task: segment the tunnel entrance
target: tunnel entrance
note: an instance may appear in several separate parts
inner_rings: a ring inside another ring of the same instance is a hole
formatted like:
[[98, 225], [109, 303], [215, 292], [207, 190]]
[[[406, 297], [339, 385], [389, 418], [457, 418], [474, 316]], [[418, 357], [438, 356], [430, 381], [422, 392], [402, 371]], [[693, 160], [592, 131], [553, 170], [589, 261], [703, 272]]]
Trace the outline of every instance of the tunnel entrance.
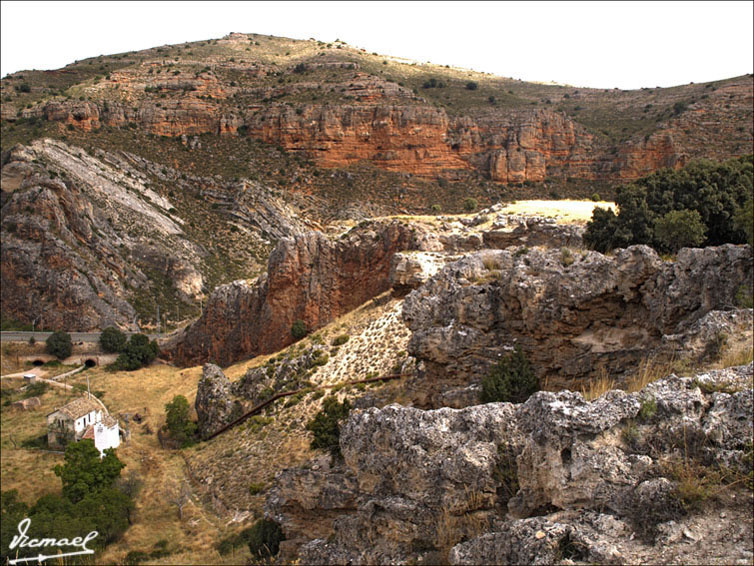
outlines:
[[37, 359], [33, 361], [32, 364], [37, 367], [44, 365], [45, 362], [44, 361], [40, 359]]
[[87, 359], [83, 362], [87, 369], [88, 368], [95, 367], [97, 364], [96, 360], [89, 358], [91, 359]]

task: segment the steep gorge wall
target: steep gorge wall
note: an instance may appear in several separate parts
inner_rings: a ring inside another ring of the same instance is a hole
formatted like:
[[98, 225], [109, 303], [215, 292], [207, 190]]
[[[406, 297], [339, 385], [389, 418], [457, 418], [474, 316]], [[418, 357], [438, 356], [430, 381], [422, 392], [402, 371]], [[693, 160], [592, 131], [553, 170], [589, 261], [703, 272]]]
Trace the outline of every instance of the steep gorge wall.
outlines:
[[[731, 117], [714, 107], [706, 107], [659, 124], [653, 134], [615, 143], [602, 136], [592, 133], [563, 113], [550, 110], [504, 110], [475, 116], [450, 117], [444, 109], [424, 104], [407, 104], [399, 100], [380, 100], [367, 104], [301, 105], [297, 108], [275, 103], [236, 106], [227, 102], [227, 93], [218, 101], [197, 97], [208, 88], [202, 87], [180, 98], [170, 98], [156, 102], [147, 97], [133, 105], [120, 102], [56, 101], [21, 113], [25, 116], [43, 116], [85, 131], [96, 130], [104, 125], [119, 127], [135, 124], [154, 135], [236, 134], [242, 128], [251, 136], [293, 151], [303, 151], [324, 167], [342, 167], [365, 160], [387, 170], [429, 177], [434, 177], [458, 171], [475, 170], [495, 181], [504, 183], [539, 182], [551, 177], [607, 181], [634, 180], [661, 167], [681, 167], [690, 159], [700, 157], [725, 158], [751, 152], [751, 132], [740, 134], [730, 122]], [[736, 91], [734, 102], [738, 110], [747, 93]], [[737, 111], [736, 118], [746, 119], [746, 111]]]
[[241, 359], [276, 351], [294, 342], [290, 331], [294, 322], [301, 319], [309, 331], [313, 331], [388, 289], [391, 260], [395, 253], [415, 246], [416, 232], [401, 222], [380, 223], [372, 222], [355, 229], [334, 242], [319, 232], [309, 232], [281, 240], [270, 256], [266, 275], [251, 283], [240, 281], [218, 287], [210, 297], [202, 317], [166, 348], [170, 357], [178, 363], [186, 365], [210, 361], [225, 366]]

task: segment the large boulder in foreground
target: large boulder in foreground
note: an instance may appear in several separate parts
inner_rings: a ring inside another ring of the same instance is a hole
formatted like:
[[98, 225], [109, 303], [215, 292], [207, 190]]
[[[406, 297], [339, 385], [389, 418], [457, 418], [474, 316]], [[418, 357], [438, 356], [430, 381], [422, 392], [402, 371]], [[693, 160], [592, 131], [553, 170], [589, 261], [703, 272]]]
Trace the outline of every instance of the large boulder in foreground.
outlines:
[[[267, 498], [266, 515], [280, 523], [291, 544], [286, 559], [318, 564], [337, 563], [370, 564], [423, 563], [483, 564], [500, 563], [551, 564], [567, 559], [582, 563], [656, 563], [659, 548], [668, 562], [681, 563], [716, 558], [729, 564], [752, 553], [751, 493], [741, 486], [751, 471], [752, 434], [752, 363], [745, 366], [699, 373], [691, 377], [668, 376], [633, 394], [614, 390], [589, 403], [577, 392], [537, 392], [523, 404], [493, 403], [460, 409], [445, 408], [427, 411], [396, 405], [352, 411], [341, 432], [340, 446], [344, 461], [334, 465], [315, 464], [281, 472]], [[726, 491], [737, 496], [700, 505], [688, 488], [691, 471], [702, 486], [719, 472], [728, 477]]]
[[[614, 379], [632, 370], [650, 354], [673, 354], [680, 350], [700, 357], [710, 339], [716, 338], [713, 326], [732, 331], [751, 320], [751, 309], [735, 309], [737, 293], [752, 286], [752, 252], [749, 246], [726, 245], [699, 249], [682, 249], [674, 261], [664, 261], [648, 246], [633, 246], [608, 256], [593, 251], [571, 252], [534, 249], [482, 250], [446, 266], [405, 299], [403, 316], [412, 333], [408, 352], [422, 362], [423, 371], [414, 399], [420, 406], [438, 406], [438, 398], [452, 388], [479, 382], [497, 360], [518, 345], [526, 354], [541, 381], [549, 380], [549, 388], [568, 387], [603, 370]], [[717, 316], [719, 324], [696, 324], [712, 311], [724, 311]], [[701, 352], [686, 352], [686, 345], [694, 343]]]

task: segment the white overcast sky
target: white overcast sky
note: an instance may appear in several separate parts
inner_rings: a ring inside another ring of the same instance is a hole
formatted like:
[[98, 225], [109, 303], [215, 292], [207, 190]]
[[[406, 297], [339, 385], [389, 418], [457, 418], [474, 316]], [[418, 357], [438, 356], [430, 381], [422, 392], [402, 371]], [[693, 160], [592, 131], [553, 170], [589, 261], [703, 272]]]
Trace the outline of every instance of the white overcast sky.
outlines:
[[711, 81], [751, 73], [754, 69], [754, 2], [256, 2], [1, 2], [1, 76], [25, 69], [54, 69], [78, 59], [188, 41], [222, 37], [231, 31], [330, 41], [340, 39], [371, 52], [473, 69], [528, 81], [555, 82], [577, 86], [630, 89]]

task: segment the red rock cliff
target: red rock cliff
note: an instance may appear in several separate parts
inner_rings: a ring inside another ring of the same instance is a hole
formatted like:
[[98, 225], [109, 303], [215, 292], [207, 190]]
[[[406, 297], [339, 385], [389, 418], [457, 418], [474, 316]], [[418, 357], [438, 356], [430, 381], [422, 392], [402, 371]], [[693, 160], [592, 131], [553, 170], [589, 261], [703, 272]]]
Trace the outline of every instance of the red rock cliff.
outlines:
[[318, 231], [282, 240], [270, 256], [267, 274], [252, 284], [239, 281], [219, 287], [212, 293], [203, 316], [172, 344], [166, 348], [168, 356], [180, 364], [187, 365], [211, 361], [226, 366], [238, 360], [276, 351], [292, 343], [291, 329], [295, 320], [302, 320], [310, 331], [323, 326], [389, 288], [389, 271], [391, 259], [395, 253], [409, 248], [412, 237], [411, 229], [398, 221], [387, 224], [372, 223], [354, 230], [345, 238], [333, 242]]

